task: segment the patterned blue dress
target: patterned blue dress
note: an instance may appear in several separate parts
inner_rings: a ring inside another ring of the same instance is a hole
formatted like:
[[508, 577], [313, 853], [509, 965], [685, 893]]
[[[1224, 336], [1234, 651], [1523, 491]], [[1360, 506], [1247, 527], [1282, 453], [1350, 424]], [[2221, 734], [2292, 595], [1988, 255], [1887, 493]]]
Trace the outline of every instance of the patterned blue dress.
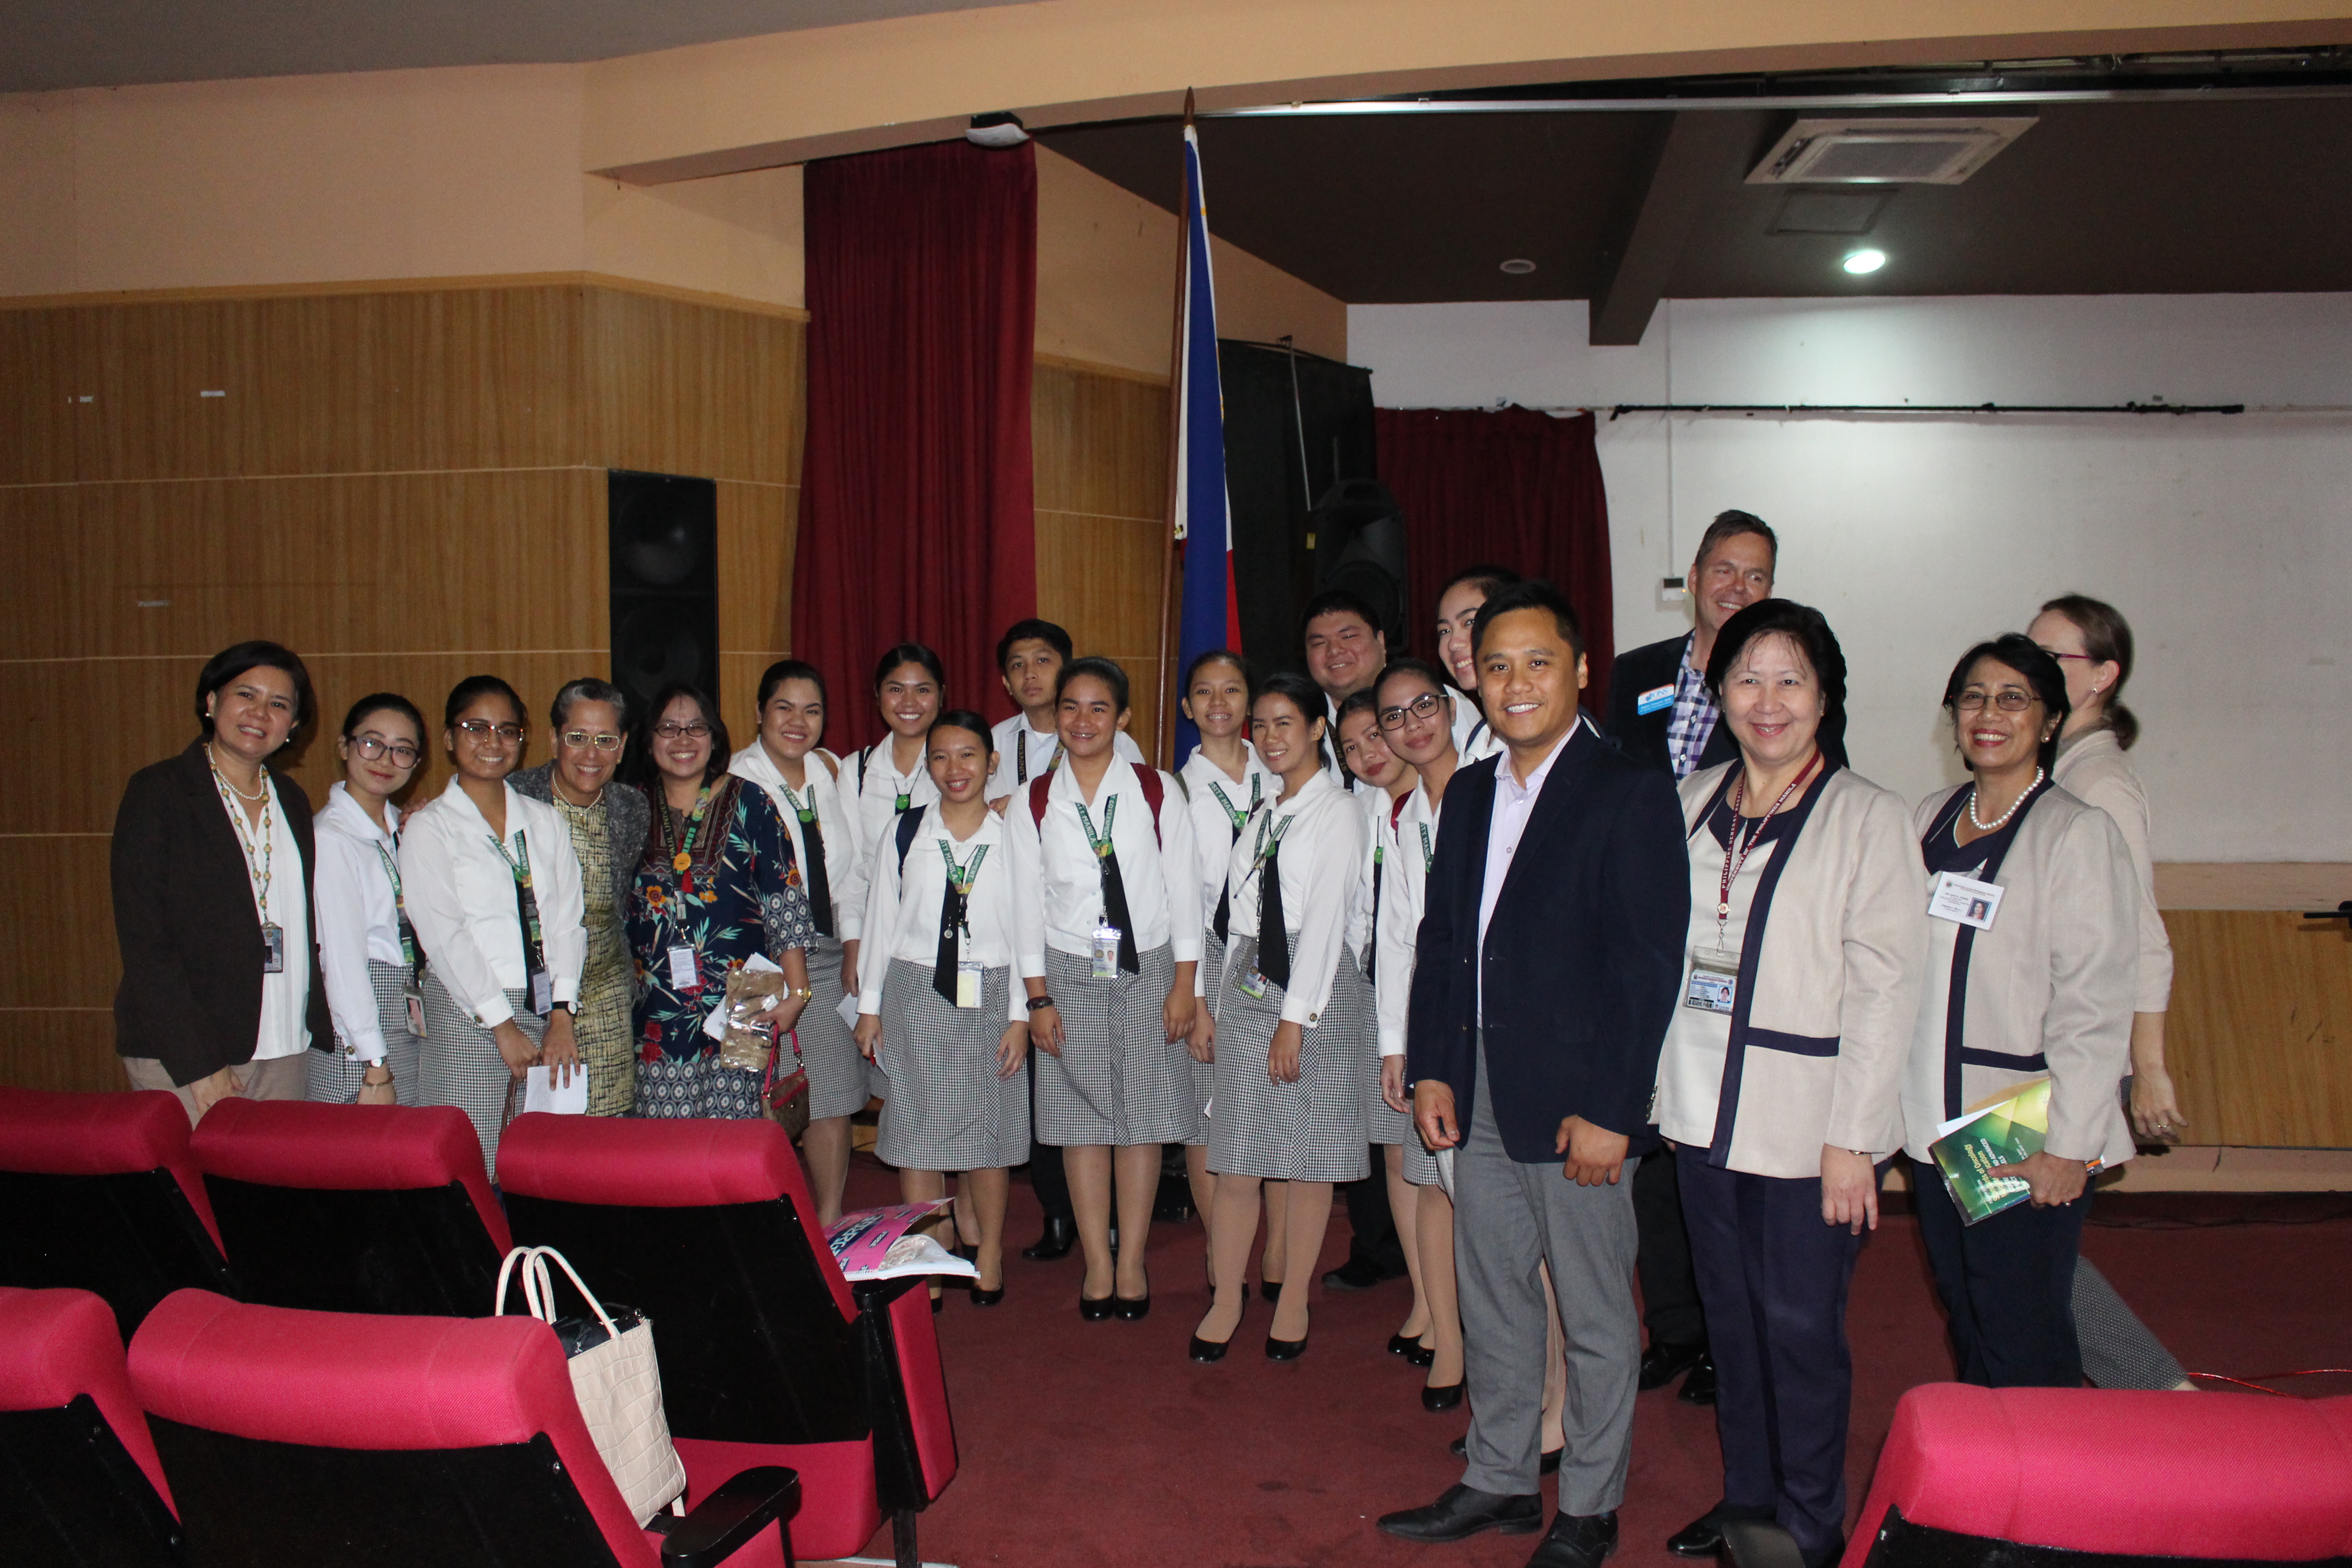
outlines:
[[[633, 1013], [638, 1069], [636, 1110], [639, 1116], [753, 1118], [762, 1115], [759, 1073], [724, 1066], [702, 1025], [723, 994], [726, 975], [758, 952], [779, 963], [787, 950], [806, 950], [814, 940], [809, 905], [784, 826], [765, 792], [729, 774], [715, 782], [683, 821], [657, 799], [627, 913], [626, 928], [641, 994]], [[690, 984], [672, 953], [680, 948], [692, 953]]]

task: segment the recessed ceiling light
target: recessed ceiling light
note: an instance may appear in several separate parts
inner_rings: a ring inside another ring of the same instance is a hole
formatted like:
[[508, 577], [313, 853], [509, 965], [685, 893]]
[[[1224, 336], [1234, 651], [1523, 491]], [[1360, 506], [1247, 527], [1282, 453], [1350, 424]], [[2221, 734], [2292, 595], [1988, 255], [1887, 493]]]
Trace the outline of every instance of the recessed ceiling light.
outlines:
[[1853, 275], [1864, 275], [1875, 272], [1885, 266], [1888, 258], [1884, 251], [1873, 248], [1864, 248], [1851, 252], [1844, 257], [1842, 264], [1844, 270]]
[[1537, 263], [1531, 259], [1522, 258], [1510, 258], [1500, 263], [1500, 270], [1506, 274], [1515, 276], [1522, 276], [1533, 273], [1537, 268]]

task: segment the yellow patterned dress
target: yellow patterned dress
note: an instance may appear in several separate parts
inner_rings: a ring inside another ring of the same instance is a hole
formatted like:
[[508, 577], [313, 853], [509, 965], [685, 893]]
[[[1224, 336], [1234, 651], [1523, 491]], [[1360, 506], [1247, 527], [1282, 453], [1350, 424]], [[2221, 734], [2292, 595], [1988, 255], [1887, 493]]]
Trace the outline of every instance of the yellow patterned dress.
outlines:
[[626, 1115], [634, 1107], [635, 1084], [635, 1059], [633, 1037], [634, 969], [620, 909], [614, 905], [614, 878], [607, 820], [606, 791], [590, 807], [574, 806], [558, 792], [552, 802], [567, 825], [581, 868], [588, 949], [581, 980], [575, 1034], [581, 1058], [589, 1072], [590, 1115]]

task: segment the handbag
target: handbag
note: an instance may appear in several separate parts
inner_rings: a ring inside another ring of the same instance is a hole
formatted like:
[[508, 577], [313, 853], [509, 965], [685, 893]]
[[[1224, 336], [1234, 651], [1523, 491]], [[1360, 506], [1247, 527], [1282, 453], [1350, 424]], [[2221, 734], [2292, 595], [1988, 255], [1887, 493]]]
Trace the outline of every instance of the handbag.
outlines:
[[[586, 1427], [628, 1508], [641, 1527], [667, 1507], [681, 1514], [687, 1477], [667, 1429], [650, 1320], [635, 1310], [615, 1304], [609, 1309], [593, 1295], [563, 1256], [552, 1247], [515, 1247], [506, 1257], [499, 1278], [493, 1315], [504, 1315], [509, 1277], [520, 1264], [527, 1310], [554, 1330], [564, 1349], [572, 1385]], [[556, 1317], [549, 1259], [562, 1269], [593, 1316]]]
[[761, 1087], [761, 1095], [768, 1115], [784, 1128], [789, 1137], [797, 1142], [806, 1131], [811, 1121], [810, 1085], [794, 1029], [788, 1037], [795, 1064], [789, 1071], [779, 1073], [783, 1048], [781, 1043], [771, 1056]]

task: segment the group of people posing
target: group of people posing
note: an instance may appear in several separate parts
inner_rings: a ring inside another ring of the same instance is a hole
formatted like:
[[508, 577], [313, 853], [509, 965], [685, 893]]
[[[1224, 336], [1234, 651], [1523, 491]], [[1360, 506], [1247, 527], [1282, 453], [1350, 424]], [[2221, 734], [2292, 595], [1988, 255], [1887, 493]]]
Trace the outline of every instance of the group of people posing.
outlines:
[[[382, 692], [352, 703], [333, 744], [343, 772], [320, 812], [269, 762], [313, 716], [311, 682], [292, 650], [252, 641], [215, 656], [198, 680], [195, 742], [131, 779], [113, 837], [120, 1047], [133, 1085], [178, 1092], [193, 1119], [225, 1094], [463, 1108], [489, 1166], [528, 1068], [585, 1074], [590, 1113], [753, 1117], [796, 1068], [810, 1086], [804, 1151], [821, 1220], [840, 1214], [854, 1112], [882, 1098], [877, 1149], [912, 1200], [956, 1193], [976, 1304], [1002, 1300], [1009, 1169], [1056, 1154], [1084, 1256], [1081, 1317], [1140, 1319], [1151, 1301], [1146, 1246], [1164, 1144], [1185, 1144], [1213, 1295], [1187, 1353], [1214, 1363], [1241, 1331], [1261, 1232], [1267, 1357], [1300, 1356], [1335, 1184], [1384, 1184], [1414, 1289], [1392, 1351], [1426, 1368], [1425, 1405], [1473, 1405], [1462, 1484], [1381, 1527], [1420, 1541], [1544, 1528], [1537, 1476], [1559, 1472], [1560, 1510], [1533, 1562], [1591, 1568], [1613, 1549], [1636, 1386], [1713, 1358], [1726, 1499], [1668, 1544], [1712, 1556], [1726, 1519], [1777, 1517], [1816, 1564], [1843, 1547], [1847, 1282], [1893, 1156], [1923, 1163], [1938, 1122], [2038, 1075], [2053, 1080], [2047, 1147], [2016, 1169], [2032, 1201], [1969, 1226], [1924, 1163], [1910, 1184], [1963, 1379], [1994, 1384], [2080, 1383], [2075, 1255], [2091, 1174], [2133, 1152], [2123, 1095], [2151, 1137], [2179, 1123], [2161, 1056], [2170, 955], [2154, 907], [2145, 797], [2128, 763], [2130, 631], [2112, 607], [2074, 596], [1960, 657], [1941, 696], [1969, 780], [1910, 806], [1845, 765], [1845, 658], [1819, 612], [1772, 595], [1778, 542], [1759, 519], [1730, 511], [1708, 529], [1692, 569], [1693, 633], [1620, 657], [1605, 724], [1583, 707], [1587, 650], [1566, 598], [1497, 566], [1458, 573], [1436, 604], [1438, 662], [1390, 657], [1374, 615], [1344, 593], [1318, 597], [1301, 621], [1309, 679], [1212, 651], [1184, 669], [1179, 698], [1201, 743], [1175, 774], [1149, 766], [1131, 735], [1129, 676], [1036, 619], [1004, 633], [997, 671], [1020, 712], [997, 725], [947, 701], [948, 671], [919, 642], [888, 648], [871, 679], [887, 738], [846, 757], [826, 751], [827, 679], [803, 661], [772, 665], [757, 689], [758, 737], [738, 751], [707, 694], [673, 686], [641, 710], [599, 679], [565, 684], [547, 710], [547, 762], [520, 772], [533, 722], [504, 680], [473, 676], [447, 694], [437, 737], [406, 698]], [[762, 960], [783, 973], [767, 1069], [731, 1065], [709, 1025], [730, 973]], [[405, 816], [395, 804], [436, 739], [453, 776]], [[1637, 1250], [1653, 1321], [1646, 1360], [1632, 1289]]]

